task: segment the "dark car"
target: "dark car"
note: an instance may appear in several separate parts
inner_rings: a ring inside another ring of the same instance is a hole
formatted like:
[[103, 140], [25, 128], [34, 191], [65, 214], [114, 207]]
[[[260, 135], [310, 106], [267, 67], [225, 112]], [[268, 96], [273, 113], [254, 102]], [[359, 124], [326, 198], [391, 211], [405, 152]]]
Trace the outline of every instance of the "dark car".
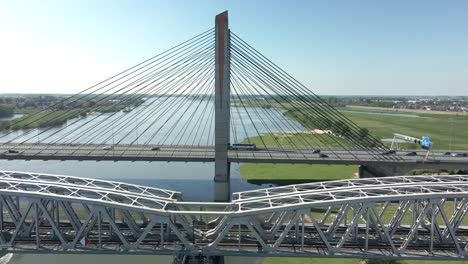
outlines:
[[455, 153], [451, 155], [454, 157], [468, 157], [468, 153]]
[[404, 155], [406, 156], [417, 156], [417, 153], [415, 152], [409, 152]]
[[453, 154], [450, 152], [446, 152], [442, 154], [445, 156], [449, 156]]
[[312, 153], [317, 154], [318, 154], [322, 151], [321, 150], [317, 148], [318, 149], [314, 149]]
[[19, 153], [19, 151], [12, 149], [10, 149], [6, 152], [11, 153], [16, 153], [14, 154]]
[[151, 150], [155, 151], [160, 150], [160, 147], [152, 147]]
[[384, 155], [389, 155], [394, 154], [397, 152], [394, 150], [391, 150], [387, 151], [381, 154]]
[[321, 153], [319, 156], [319, 157], [324, 158], [328, 158], [329, 156], [325, 154]]

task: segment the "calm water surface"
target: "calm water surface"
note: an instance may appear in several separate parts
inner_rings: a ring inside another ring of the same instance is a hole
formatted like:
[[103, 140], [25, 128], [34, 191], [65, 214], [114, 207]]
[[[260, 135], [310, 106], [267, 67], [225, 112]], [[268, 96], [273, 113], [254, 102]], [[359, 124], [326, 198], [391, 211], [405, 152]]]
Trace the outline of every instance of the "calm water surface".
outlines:
[[0, 117], [0, 121], [4, 121], [13, 120], [24, 116], [24, 114], [15, 114], [10, 117]]

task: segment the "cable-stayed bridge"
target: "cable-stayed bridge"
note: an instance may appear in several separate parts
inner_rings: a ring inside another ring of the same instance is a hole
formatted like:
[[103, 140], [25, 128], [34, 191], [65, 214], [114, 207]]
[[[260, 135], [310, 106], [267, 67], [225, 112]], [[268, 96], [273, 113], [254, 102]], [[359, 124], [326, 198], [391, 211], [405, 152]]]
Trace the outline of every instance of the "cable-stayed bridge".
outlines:
[[468, 158], [446, 156], [437, 151], [428, 161], [419, 156], [405, 156], [398, 152], [392, 152], [365, 129], [358, 126], [229, 30], [226, 12], [216, 16], [216, 26], [172, 48], [37, 113], [10, 123], [0, 132], [0, 159], [45, 160], [186, 161], [215, 163], [215, 200], [224, 202], [184, 202], [180, 192], [125, 183], [58, 175], [21, 172], [0, 171], [0, 245], [2, 252], [59, 253], [165, 254], [187, 256], [279, 256], [428, 259], [464, 259], [468, 254], [467, 223], [465, 217], [468, 210], [468, 177], [464, 175], [383, 177], [301, 184], [242, 192], [230, 194], [229, 185], [230, 162], [245, 162], [327, 164], [361, 164], [362, 175], [394, 175], [417, 166], [439, 168], [466, 168]]
[[176, 46], [34, 114], [10, 123], [0, 134], [0, 158], [7, 159], [73, 160], [190, 161], [215, 163], [215, 180], [218, 185], [214, 200], [229, 201], [229, 174], [231, 162], [252, 162], [330, 164], [363, 164], [362, 175], [399, 175], [414, 167], [447, 168], [466, 168], [468, 158], [449, 157], [436, 153], [432, 160], [425, 160], [421, 157], [409, 157], [393, 153], [378, 139], [374, 138], [367, 129], [358, 126], [247, 43], [229, 29], [226, 12], [217, 16], [215, 28], [206, 31]]

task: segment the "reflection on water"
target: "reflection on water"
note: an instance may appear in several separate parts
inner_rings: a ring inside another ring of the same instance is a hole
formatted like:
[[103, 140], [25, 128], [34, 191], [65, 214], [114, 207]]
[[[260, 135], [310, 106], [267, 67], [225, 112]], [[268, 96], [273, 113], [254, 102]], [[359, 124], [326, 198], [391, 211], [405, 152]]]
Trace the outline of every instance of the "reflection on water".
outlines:
[[0, 121], [7, 121], [16, 119], [24, 116], [24, 114], [13, 114], [12, 116], [8, 117], [0, 117]]
[[12, 259], [13, 255], [12, 253], [7, 253], [9, 254], [6, 254], [0, 258], [0, 264], [13, 263], [9, 261]]

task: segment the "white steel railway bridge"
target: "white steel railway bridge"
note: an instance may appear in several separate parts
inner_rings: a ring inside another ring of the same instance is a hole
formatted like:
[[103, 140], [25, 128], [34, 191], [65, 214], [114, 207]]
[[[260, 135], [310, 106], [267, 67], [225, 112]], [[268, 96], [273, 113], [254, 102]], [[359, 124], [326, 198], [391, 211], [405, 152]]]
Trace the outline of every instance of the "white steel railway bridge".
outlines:
[[0, 246], [3, 252], [149, 254], [224, 256], [240, 255], [246, 256], [342, 257], [351, 258], [462, 259], [468, 256], [468, 223], [466, 217], [468, 206], [468, 176], [457, 175], [447, 176], [405, 176], [346, 180], [301, 184], [235, 193], [233, 201], [225, 203], [184, 202], [179, 192], [124, 183], [66, 176], [20, 172], [2, 171], [0, 175]]

